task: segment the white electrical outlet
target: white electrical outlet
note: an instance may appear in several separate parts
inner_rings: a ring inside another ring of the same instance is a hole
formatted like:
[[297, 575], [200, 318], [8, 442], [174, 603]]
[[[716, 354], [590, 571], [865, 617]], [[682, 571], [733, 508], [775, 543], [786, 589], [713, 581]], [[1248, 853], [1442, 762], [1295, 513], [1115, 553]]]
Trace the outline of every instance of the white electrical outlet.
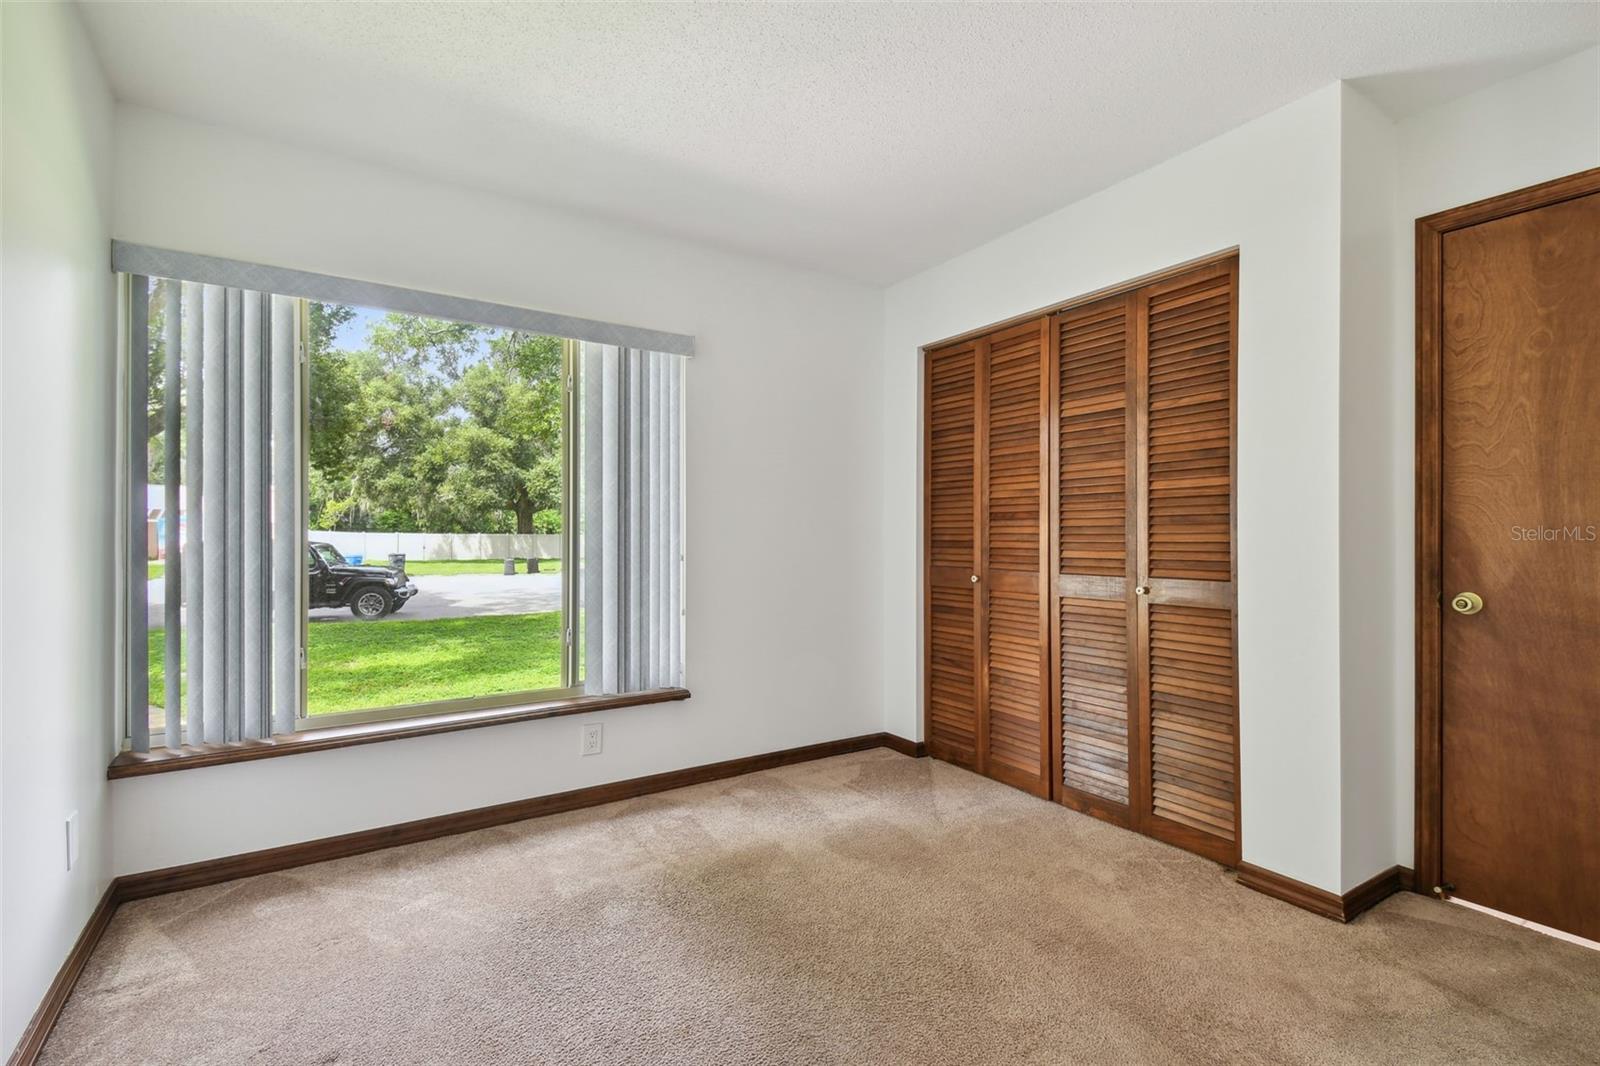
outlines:
[[602, 725], [597, 724], [588, 724], [583, 727], [581, 753], [585, 756], [601, 754], [603, 740]]
[[71, 871], [77, 863], [80, 851], [79, 844], [78, 812], [74, 811], [66, 818], [66, 860], [67, 870]]

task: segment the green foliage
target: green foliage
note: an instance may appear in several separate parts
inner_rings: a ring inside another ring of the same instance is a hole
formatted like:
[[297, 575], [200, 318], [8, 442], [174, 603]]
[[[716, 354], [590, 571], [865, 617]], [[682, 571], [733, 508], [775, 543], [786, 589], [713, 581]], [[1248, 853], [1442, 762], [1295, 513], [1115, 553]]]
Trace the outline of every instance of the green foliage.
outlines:
[[147, 316], [149, 353], [147, 367], [146, 435], [147, 443], [147, 482], [156, 485], [165, 484], [165, 438], [164, 431], [166, 374], [168, 361], [165, 340], [165, 312], [168, 287], [180, 284], [167, 279], [154, 279], [151, 284]]
[[312, 328], [311, 376], [310, 509], [314, 529], [455, 532], [534, 532], [536, 514], [561, 507], [561, 387], [563, 343], [559, 338], [505, 331], [393, 312], [370, 328], [365, 350], [345, 351], [333, 347], [334, 334], [355, 312], [314, 304]]
[[311, 355], [332, 350], [334, 338], [339, 328], [354, 318], [356, 314], [355, 308], [344, 305], [310, 302], [309, 308], [308, 330]]
[[540, 534], [558, 534], [562, 532], [562, 513], [559, 507], [543, 509], [533, 515], [533, 532]]
[[334, 352], [313, 350], [309, 355], [310, 383], [308, 403], [309, 437], [309, 462], [312, 468], [331, 476], [348, 474], [348, 460], [360, 429], [360, 403], [362, 395], [362, 380], [353, 360]]

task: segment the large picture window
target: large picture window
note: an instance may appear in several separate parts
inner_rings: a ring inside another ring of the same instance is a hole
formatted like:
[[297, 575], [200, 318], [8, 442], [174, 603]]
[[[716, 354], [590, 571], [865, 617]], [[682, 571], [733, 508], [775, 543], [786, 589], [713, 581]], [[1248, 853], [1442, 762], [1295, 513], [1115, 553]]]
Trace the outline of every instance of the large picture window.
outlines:
[[494, 305], [476, 322], [445, 297], [440, 315], [416, 310], [423, 293], [381, 303], [338, 301], [131, 272], [125, 281], [128, 334], [126, 368], [126, 594], [128, 742], [132, 750], [253, 740], [305, 729], [679, 686], [683, 683], [681, 441], [683, 355], [541, 332]]

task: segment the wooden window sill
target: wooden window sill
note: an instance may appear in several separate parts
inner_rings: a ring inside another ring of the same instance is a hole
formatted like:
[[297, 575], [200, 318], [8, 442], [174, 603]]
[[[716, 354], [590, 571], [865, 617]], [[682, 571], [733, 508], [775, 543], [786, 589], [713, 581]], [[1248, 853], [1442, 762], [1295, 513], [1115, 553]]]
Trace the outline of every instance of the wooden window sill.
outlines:
[[107, 776], [111, 780], [211, 766], [416, 737], [496, 725], [689, 699], [691, 692], [680, 687], [614, 695], [569, 697], [523, 705], [308, 730], [263, 740], [156, 750], [148, 753], [122, 752], [108, 767]]

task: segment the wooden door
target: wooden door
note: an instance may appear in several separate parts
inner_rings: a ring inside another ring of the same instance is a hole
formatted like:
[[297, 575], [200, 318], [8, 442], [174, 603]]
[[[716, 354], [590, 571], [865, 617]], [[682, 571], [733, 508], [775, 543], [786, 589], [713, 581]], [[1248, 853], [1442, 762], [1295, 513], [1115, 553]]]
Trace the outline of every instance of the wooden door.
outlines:
[[925, 688], [924, 735], [931, 755], [975, 769], [979, 768], [979, 561], [980, 497], [978, 489], [979, 362], [977, 344], [963, 343], [928, 353], [925, 374], [926, 536], [924, 585], [926, 598], [924, 684]]
[[1600, 367], [1600, 193], [1590, 193], [1444, 232], [1439, 243], [1442, 377], [1442, 457], [1441, 506], [1442, 882], [1463, 899], [1600, 941]]
[[1059, 536], [1056, 580], [1060, 710], [1055, 781], [1060, 802], [1230, 864], [1239, 860], [1238, 756], [1234, 602], [1234, 441], [1237, 260], [1230, 258], [1055, 315], [1054, 351], [1058, 372]]
[[1050, 464], [1048, 394], [1054, 383], [1043, 356], [1048, 322], [1043, 318], [928, 352], [926, 369], [925, 732], [930, 754], [1043, 796], [1049, 794], [1050, 731], [1049, 598], [1043, 561], [1051, 543], [1045, 472]]
[[1051, 423], [1046, 398], [1052, 379], [1045, 358], [1049, 321], [1042, 318], [994, 333], [978, 342], [984, 373], [979, 392], [982, 402], [982, 440], [980, 491], [983, 507], [979, 584], [982, 662], [980, 704], [982, 771], [992, 777], [1040, 795], [1050, 795], [1050, 718], [1049, 589], [1044, 579], [1050, 541], [1045, 472], [1049, 455]]
[[1131, 775], [1138, 769], [1129, 752], [1139, 749], [1136, 717], [1129, 712], [1137, 615], [1133, 594], [1138, 556], [1131, 505], [1137, 494], [1133, 347], [1136, 334], [1135, 300], [1130, 293], [1063, 312], [1055, 317], [1058, 388], [1058, 646], [1060, 650], [1060, 800], [1077, 809], [1094, 812], [1125, 826], [1131, 824], [1130, 795], [1136, 791]]
[[1240, 860], [1239, 831], [1234, 555], [1234, 437], [1237, 262], [1236, 258], [1139, 290], [1134, 314], [1141, 324], [1136, 369], [1137, 450], [1136, 541], [1139, 552], [1135, 665], [1136, 714], [1141, 724], [1139, 824], [1149, 834], [1229, 864]]

